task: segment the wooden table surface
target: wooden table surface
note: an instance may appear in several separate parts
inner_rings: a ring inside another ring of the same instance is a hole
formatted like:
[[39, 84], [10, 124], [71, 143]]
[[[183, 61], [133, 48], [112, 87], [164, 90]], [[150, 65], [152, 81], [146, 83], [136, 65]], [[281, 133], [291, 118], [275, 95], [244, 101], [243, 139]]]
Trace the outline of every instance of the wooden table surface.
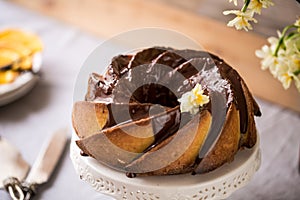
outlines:
[[[262, 9], [262, 14], [255, 17], [258, 21], [258, 23], [254, 24], [252, 32], [256, 33], [264, 37], [268, 37], [272, 35], [276, 35], [276, 30], [282, 30], [286, 24], [290, 24], [294, 22], [297, 16], [299, 16], [300, 10], [300, 5], [294, 0], [273, 0], [274, 5], [267, 9]], [[175, 6], [200, 15], [205, 16], [218, 21], [225, 24], [233, 17], [231, 16], [225, 16], [221, 13], [225, 10], [235, 9], [235, 6], [227, 0], [191, 0], [187, 1], [177, 0], [155, 0], [153, 1], [163, 2], [167, 4]], [[242, 0], [237, 1], [241, 3]]]

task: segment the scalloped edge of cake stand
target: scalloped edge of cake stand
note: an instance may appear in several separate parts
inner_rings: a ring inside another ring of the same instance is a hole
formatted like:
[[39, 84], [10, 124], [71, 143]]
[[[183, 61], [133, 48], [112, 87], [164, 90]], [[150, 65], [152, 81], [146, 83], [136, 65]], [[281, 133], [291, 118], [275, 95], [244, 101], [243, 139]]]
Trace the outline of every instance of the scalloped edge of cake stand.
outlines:
[[261, 151], [259, 147], [260, 142], [258, 134], [256, 145], [253, 148], [240, 150], [235, 156], [234, 161], [223, 166], [209, 173], [198, 175], [185, 174], [177, 175], [140, 177], [130, 178], [126, 177], [125, 173], [112, 169], [98, 162], [93, 158], [81, 156], [80, 151], [75, 142], [78, 139], [73, 130], [71, 145], [70, 146], [70, 156], [75, 169], [80, 178], [86, 182], [98, 192], [111, 196], [117, 199], [140, 200], [138, 199], [149, 200], [157, 200], [161, 199], [178, 200], [196, 200], [225, 199], [228, 197], [235, 191], [246, 185], [251, 179], [259, 168], [261, 163]]

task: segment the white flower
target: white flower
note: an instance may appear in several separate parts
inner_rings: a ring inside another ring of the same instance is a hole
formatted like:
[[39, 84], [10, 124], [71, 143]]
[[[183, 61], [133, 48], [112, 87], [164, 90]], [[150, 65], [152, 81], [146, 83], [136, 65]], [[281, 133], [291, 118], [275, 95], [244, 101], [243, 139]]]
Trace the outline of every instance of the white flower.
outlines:
[[289, 39], [285, 40], [285, 45], [286, 51], [288, 55], [300, 54], [300, 33], [297, 33], [295, 34], [291, 37]]
[[293, 74], [292, 76], [295, 83], [295, 85], [299, 92], [300, 92], [300, 74], [296, 75]]
[[292, 76], [289, 75], [289, 73], [285, 73], [280, 76], [278, 76], [278, 79], [282, 84], [284, 88], [284, 89], [288, 89], [290, 86], [292, 80]]
[[[253, 17], [255, 13], [261, 14], [262, 7], [263, 8], [267, 8], [274, 5], [274, 3], [270, 0], [244, 0], [244, 2], [243, 6], [241, 10], [234, 10], [224, 11], [223, 14], [226, 15], [231, 14], [235, 14], [237, 17], [230, 21], [230, 22], [226, 25], [231, 27], [235, 26], [236, 29], [239, 30], [243, 29], [247, 31], [248, 31], [248, 29], [252, 30], [252, 27], [249, 21], [253, 21], [253, 22], [257, 23], [257, 20]], [[236, 7], [237, 5], [237, 0], [229, 0], [229, 2], [233, 2]]]
[[230, 10], [228, 11], [224, 11], [223, 13], [224, 15], [235, 14], [236, 16], [234, 19], [228, 22], [227, 26], [231, 27], [235, 26], [236, 29], [239, 30], [243, 29], [247, 31], [248, 31], [248, 29], [252, 30], [252, 27], [249, 21], [253, 21], [253, 22], [257, 23], [257, 20], [253, 18], [253, 14], [255, 14], [250, 10], [245, 11], [247, 12], [243, 12], [239, 10]]
[[237, 0], [229, 0], [230, 4], [232, 1], [236, 7], [237, 5]]
[[254, 12], [255, 13], [261, 14], [261, 12], [263, 5], [261, 1], [259, 0], [252, 0], [249, 5], [248, 8]]
[[297, 19], [295, 23], [293, 24], [298, 27], [297, 30], [300, 34], [300, 16], [299, 19]]
[[275, 4], [271, 1], [273, 0], [251, 0], [249, 5], [248, 8], [249, 9], [253, 11], [255, 13], [261, 14], [262, 7], [263, 8], [267, 8], [274, 5]]
[[296, 53], [298, 54], [291, 55], [288, 60], [289, 68], [289, 69], [291, 76], [292, 77], [299, 92], [300, 92], [300, 53]]
[[195, 114], [199, 111], [199, 107], [200, 107], [209, 102], [209, 96], [202, 94], [205, 92], [202, 89], [201, 85], [197, 83], [195, 87], [192, 90], [185, 93], [182, 96], [178, 101], [180, 102], [180, 108], [181, 112], [189, 112], [194, 115]]
[[195, 101], [193, 101], [195, 106], [203, 106], [203, 105], [208, 103], [209, 101], [209, 97], [207, 95], [203, 95], [204, 91], [205, 90], [203, 90], [201, 85], [197, 83], [195, 87], [194, 87], [192, 91], [193, 95], [196, 98], [192, 99]]
[[187, 93], [183, 94], [181, 98], [177, 100], [180, 102], [180, 108], [181, 112], [189, 112], [194, 115], [195, 114], [199, 111], [199, 107], [195, 107], [193, 104], [192, 96], [191, 93]]
[[289, 69], [292, 72], [296, 72], [300, 70], [300, 53], [298, 52], [294, 52], [294, 54], [287, 54], [286, 57], [286, 62], [288, 63]]
[[256, 50], [255, 52], [256, 56], [262, 59], [261, 62], [261, 66], [263, 70], [265, 70], [269, 68], [271, 66], [275, 65], [277, 63], [276, 59], [277, 59], [274, 55], [273, 57], [273, 53], [271, 49], [268, 45], [264, 45], [261, 50]]
[[[274, 75], [274, 73], [279, 62], [278, 59], [278, 57], [274, 55], [274, 53], [277, 47], [279, 39], [275, 37], [270, 37], [266, 40], [268, 41], [270, 45], [264, 45], [261, 50], [256, 50], [255, 52], [256, 56], [262, 59], [261, 62], [261, 66], [263, 70], [265, 70], [269, 68], [273, 75], [276, 77], [276, 75]], [[278, 53], [282, 54], [282, 50]], [[282, 33], [278, 32], [279, 35]]]
[[[274, 52], [277, 47], [279, 40], [278, 38], [274, 37], [269, 37], [267, 40], [271, 47]], [[276, 33], [279, 35], [279, 39], [281, 34], [280, 32], [279, 32]]]
[[256, 56], [262, 59], [261, 62], [262, 69], [269, 69], [272, 75], [280, 81], [285, 89], [288, 89], [290, 86], [292, 81], [294, 80], [295, 84], [300, 92], [300, 33], [295, 33], [289, 36], [290, 37], [286, 37], [280, 32], [278, 32], [278, 37], [282, 39], [274, 37], [267, 38], [270, 45], [264, 45], [261, 50], [256, 50]]
[[289, 70], [290, 72], [288, 63], [287, 58], [284, 54], [279, 54], [277, 57], [277, 64], [274, 66], [270, 67], [270, 71], [273, 75], [274, 77], [280, 79], [278, 78], [282, 76], [286, 76], [289, 75], [290, 77]]
[[300, 16], [299, 19], [296, 20], [294, 24], [296, 26], [300, 26]]
[[274, 5], [275, 4], [271, 1], [273, 0], [259, 0], [262, 5], [263, 8], [269, 8], [269, 7]]

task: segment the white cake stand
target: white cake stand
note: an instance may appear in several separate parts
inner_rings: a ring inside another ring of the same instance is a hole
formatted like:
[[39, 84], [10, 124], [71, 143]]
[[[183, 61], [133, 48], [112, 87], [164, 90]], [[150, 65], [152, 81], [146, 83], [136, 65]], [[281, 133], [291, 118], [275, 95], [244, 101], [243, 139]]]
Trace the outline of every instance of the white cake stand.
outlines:
[[140, 200], [157, 200], [161, 199], [176, 200], [199, 200], [224, 199], [230, 196], [233, 192], [247, 184], [251, 179], [260, 166], [261, 160], [261, 155], [259, 145], [259, 137], [256, 145], [251, 149], [242, 150], [237, 153], [233, 162], [224, 165], [215, 171], [201, 175], [193, 175], [187, 174], [179, 175], [163, 176], [141, 177], [129, 178], [122, 172], [120, 172], [98, 163], [95, 159], [88, 157], [84, 157], [80, 155], [80, 151], [75, 142], [77, 137], [73, 132], [70, 156], [76, 171], [80, 178], [90, 184], [96, 191], [113, 197], [117, 199]]

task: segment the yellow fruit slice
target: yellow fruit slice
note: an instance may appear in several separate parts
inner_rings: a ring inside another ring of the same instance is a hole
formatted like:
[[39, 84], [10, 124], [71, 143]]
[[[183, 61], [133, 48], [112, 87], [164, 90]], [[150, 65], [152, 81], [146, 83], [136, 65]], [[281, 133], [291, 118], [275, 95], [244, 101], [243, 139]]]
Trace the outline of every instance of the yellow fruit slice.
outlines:
[[0, 48], [0, 69], [9, 65], [11, 65], [15, 62], [20, 58], [20, 55], [18, 53], [13, 50], [4, 48]]
[[42, 50], [42, 43], [38, 37], [38, 36], [35, 35], [21, 30], [15, 29], [7, 29], [9, 30], [2, 31], [0, 34], [0, 40], [7, 41], [7, 42], [20, 43], [26, 46], [33, 52], [37, 52]]
[[19, 72], [13, 71], [14, 70], [9, 70], [7, 71], [0, 71], [0, 84], [4, 84], [13, 82], [19, 75]]

